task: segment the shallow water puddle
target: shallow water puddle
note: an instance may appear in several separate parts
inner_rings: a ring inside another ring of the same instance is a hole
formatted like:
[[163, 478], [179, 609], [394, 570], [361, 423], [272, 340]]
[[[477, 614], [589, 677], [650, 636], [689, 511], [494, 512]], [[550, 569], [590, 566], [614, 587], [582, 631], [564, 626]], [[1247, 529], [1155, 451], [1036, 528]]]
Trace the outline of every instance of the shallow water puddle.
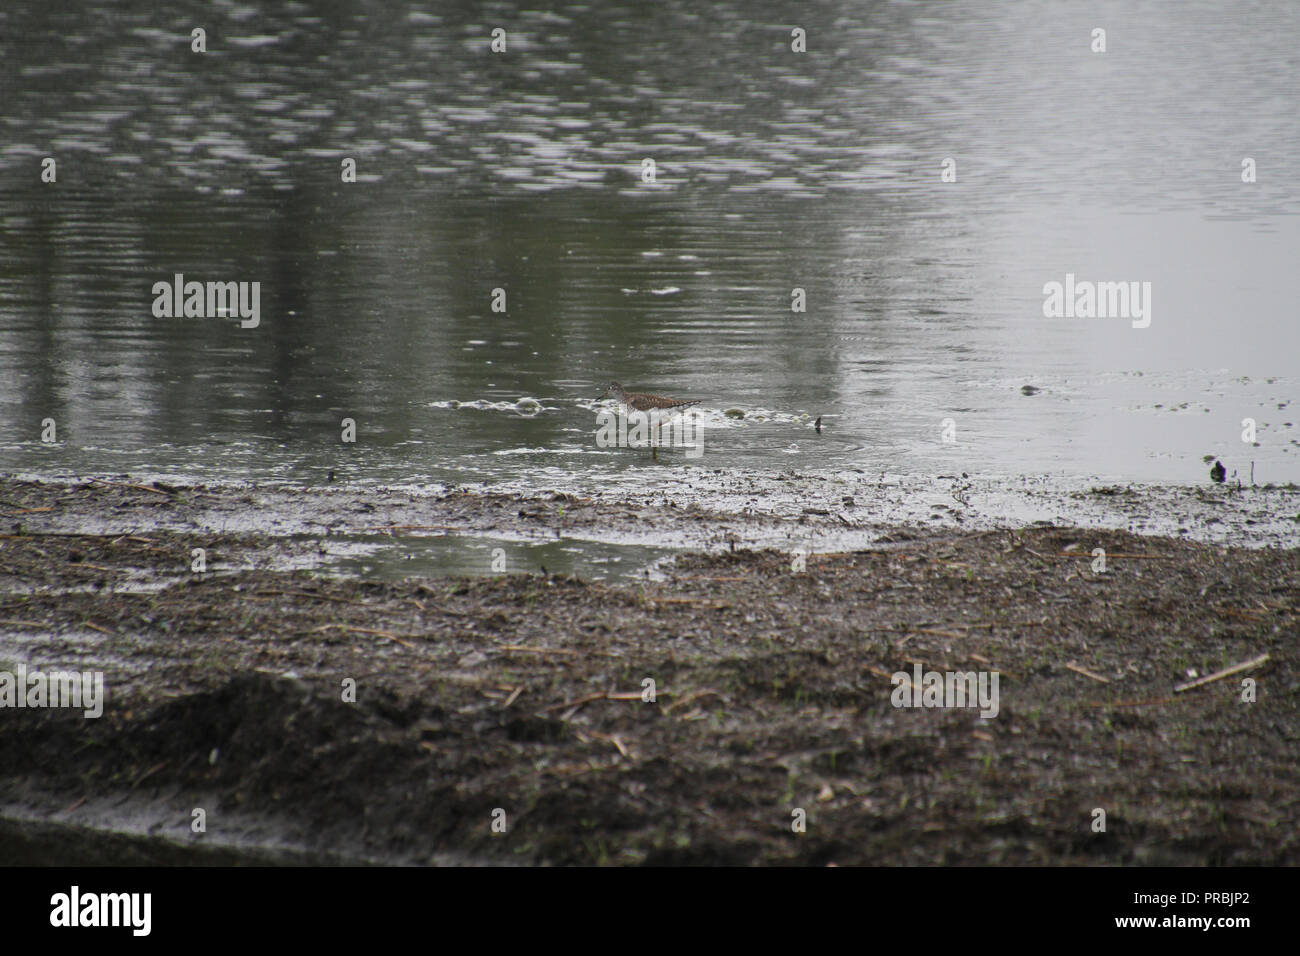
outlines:
[[[322, 542], [323, 551], [312, 567], [321, 572], [383, 580], [425, 576], [465, 575], [484, 576], [506, 573], [554, 573], [572, 575], [588, 580], [625, 580], [658, 576], [658, 566], [678, 553], [678, 549], [561, 538], [543, 541], [478, 535], [398, 536], [377, 535], [342, 539], [334, 536]], [[303, 557], [294, 560], [295, 566], [303, 567]]]

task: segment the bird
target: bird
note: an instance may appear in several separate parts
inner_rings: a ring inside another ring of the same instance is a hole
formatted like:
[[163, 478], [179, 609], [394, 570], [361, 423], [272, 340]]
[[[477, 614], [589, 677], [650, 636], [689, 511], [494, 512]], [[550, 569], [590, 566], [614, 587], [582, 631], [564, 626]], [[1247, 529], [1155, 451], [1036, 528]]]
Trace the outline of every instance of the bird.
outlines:
[[617, 381], [610, 383], [605, 393], [600, 396], [601, 399], [613, 397], [623, 404], [635, 410], [645, 412], [653, 410], [662, 410], [683, 408], [700, 404], [700, 400], [681, 400], [654, 394], [631, 392], [626, 391]]
[[[613, 397], [625, 406], [642, 413], [667, 410], [677, 410], [700, 404], [700, 400], [681, 400], [655, 394], [628, 392], [616, 381], [612, 381], [600, 399]], [[652, 457], [658, 461], [658, 446], [657, 437], [662, 430], [662, 420], [655, 429], [656, 440], [651, 441]]]
[[1217, 483], [1224, 483], [1226, 475], [1226, 469], [1217, 458], [1210, 471], [1211, 480]]

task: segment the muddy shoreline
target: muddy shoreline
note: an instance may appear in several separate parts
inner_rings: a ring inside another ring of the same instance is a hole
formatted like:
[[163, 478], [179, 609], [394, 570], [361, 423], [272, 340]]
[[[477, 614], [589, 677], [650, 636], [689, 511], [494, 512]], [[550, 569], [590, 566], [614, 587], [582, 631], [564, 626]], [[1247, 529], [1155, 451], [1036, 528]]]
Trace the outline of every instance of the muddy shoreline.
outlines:
[[[1239, 547], [1127, 532], [1120, 520], [1001, 529], [959, 490], [951, 510], [964, 520], [894, 524], [866, 520], [860, 501], [788, 514], [707, 510], [654, 497], [603, 501], [564, 495], [178, 487], [122, 477], [55, 482], [0, 478], [0, 669], [102, 670], [109, 697], [99, 720], [66, 709], [0, 708], [0, 862], [542, 864], [1294, 864], [1300, 861], [1300, 646], [1300, 549], [1274, 546], [1300, 508], [1295, 488], [1188, 491], [1187, 514], [1211, 513]], [[336, 540], [360, 533], [392, 536], [502, 534], [574, 540], [652, 535], [691, 549], [643, 580], [604, 582], [542, 571], [377, 580], [317, 572]], [[895, 708], [891, 675], [916, 669], [1000, 674], [999, 712], [985, 720], [975, 708]], [[1102, 488], [1088, 507], [1149, 509], [1140, 492]], [[1184, 691], [1177, 687], [1253, 659], [1250, 669]], [[194, 548], [204, 549], [207, 571], [191, 571]], [[1255, 681], [1256, 700], [1243, 702], [1242, 679]], [[1106, 811], [1106, 832], [1093, 831], [1097, 808]], [[190, 827], [201, 807], [207, 832]]]

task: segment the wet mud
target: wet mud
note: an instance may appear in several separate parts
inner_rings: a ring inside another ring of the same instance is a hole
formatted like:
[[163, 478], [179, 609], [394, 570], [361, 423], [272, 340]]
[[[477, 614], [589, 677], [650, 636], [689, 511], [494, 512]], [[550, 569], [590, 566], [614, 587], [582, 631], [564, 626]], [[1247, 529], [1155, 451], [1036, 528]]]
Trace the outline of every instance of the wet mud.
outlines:
[[[0, 863], [769, 864], [1294, 864], [1300, 861], [1300, 646], [1300, 549], [1273, 546], [1300, 505], [1295, 489], [1184, 491], [1190, 516], [1213, 510], [1250, 548], [1127, 531], [1118, 508], [1153, 511], [1153, 497], [1122, 488], [1095, 491], [1096, 526], [956, 527], [868, 521], [849, 504], [786, 515], [707, 509], [654, 496], [605, 502], [568, 495], [176, 487], [120, 477], [105, 481], [0, 481], [0, 670], [102, 671], [108, 698], [97, 720], [70, 708], [0, 708]], [[689, 550], [641, 578], [605, 583], [547, 571], [379, 579], [318, 573], [322, 547], [359, 534], [499, 534], [676, 541]], [[978, 706], [897, 706], [898, 691], [929, 672], [998, 676], [995, 716]], [[999, 523], [954, 497], [963, 524]], [[205, 549], [207, 571], [191, 570], [195, 548]]]

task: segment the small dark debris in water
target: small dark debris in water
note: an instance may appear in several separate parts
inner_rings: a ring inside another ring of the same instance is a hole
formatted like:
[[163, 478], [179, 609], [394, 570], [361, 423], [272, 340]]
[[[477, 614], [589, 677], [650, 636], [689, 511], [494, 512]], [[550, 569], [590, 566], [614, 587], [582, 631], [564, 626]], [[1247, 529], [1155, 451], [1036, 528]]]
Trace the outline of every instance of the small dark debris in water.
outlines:
[[842, 503], [844, 507], [855, 507], [855, 499], [851, 496], [844, 496], [842, 499]]
[[333, 483], [335, 479], [335, 472], [331, 469], [328, 473], [327, 481], [330, 483]]
[[1037, 393], [1041, 390], [1037, 387], [1028, 384], [1021, 387], [1020, 391], [1025, 395], [1029, 396]]
[[1215, 464], [1210, 471], [1210, 476], [1213, 481], [1217, 483], [1224, 483], [1226, 475], [1226, 470], [1220, 461], [1216, 460]]
[[815, 422], [815, 430], [819, 435], [822, 431], [822, 417], [819, 415]]

